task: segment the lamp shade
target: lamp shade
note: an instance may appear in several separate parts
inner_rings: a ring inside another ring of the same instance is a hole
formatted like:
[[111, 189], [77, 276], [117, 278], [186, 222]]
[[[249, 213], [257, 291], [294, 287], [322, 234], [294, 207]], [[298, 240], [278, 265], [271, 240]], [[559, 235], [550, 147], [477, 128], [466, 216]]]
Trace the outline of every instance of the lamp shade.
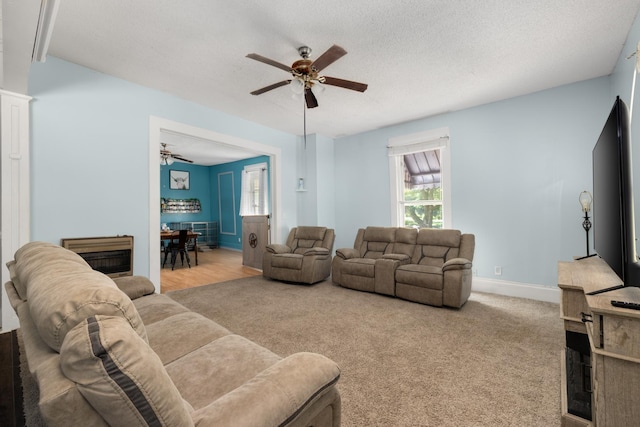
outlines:
[[581, 192], [579, 197], [579, 201], [582, 207], [583, 212], [589, 212], [591, 207], [592, 201], [592, 196], [588, 191], [584, 191], [582, 192]]

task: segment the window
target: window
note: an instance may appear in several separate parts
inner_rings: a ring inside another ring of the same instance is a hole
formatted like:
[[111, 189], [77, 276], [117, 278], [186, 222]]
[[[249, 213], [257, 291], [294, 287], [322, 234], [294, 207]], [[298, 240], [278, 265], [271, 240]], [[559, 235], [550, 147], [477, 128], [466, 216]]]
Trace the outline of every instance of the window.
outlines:
[[245, 166], [242, 175], [242, 182], [241, 197], [240, 216], [261, 215], [269, 215], [268, 202], [268, 183], [267, 164], [265, 163], [251, 165]]
[[403, 197], [399, 202], [403, 209], [404, 222], [403, 226], [419, 228], [443, 228], [442, 207], [442, 192], [441, 182], [440, 149], [434, 149], [426, 151], [405, 154], [401, 159], [404, 178], [403, 183]]
[[424, 228], [451, 228], [450, 191], [450, 162], [448, 129], [440, 129], [432, 132], [426, 132], [392, 139], [388, 148], [391, 178], [391, 190], [392, 222], [393, 226]]

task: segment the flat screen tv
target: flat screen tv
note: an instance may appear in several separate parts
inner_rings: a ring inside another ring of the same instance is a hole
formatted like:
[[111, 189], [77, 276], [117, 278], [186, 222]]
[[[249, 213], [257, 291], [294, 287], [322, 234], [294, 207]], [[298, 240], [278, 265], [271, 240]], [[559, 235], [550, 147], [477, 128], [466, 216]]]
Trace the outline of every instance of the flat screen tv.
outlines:
[[620, 278], [625, 286], [640, 286], [640, 270], [636, 251], [633, 186], [632, 155], [629, 112], [624, 102], [618, 96], [592, 153], [593, 163], [593, 221], [594, 247], [597, 253], [615, 272]]

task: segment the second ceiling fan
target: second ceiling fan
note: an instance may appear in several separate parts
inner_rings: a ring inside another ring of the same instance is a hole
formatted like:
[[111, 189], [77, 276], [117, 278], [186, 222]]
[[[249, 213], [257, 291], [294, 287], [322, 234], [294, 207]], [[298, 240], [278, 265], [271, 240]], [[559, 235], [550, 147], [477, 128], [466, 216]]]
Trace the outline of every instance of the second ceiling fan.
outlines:
[[288, 66], [255, 53], [248, 54], [247, 57], [283, 70], [292, 74], [293, 79], [284, 80], [251, 92], [252, 95], [258, 95], [288, 84], [292, 84], [297, 85], [301, 92], [304, 91], [305, 100], [307, 108], [314, 108], [318, 106], [318, 102], [311, 89], [315, 84], [320, 83], [344, 88], [361, 92], [364, 92], [368, 86], [367, 84], [326, 76], [321, 76], [319, 73], [325, 68], [343, 56], [347, 53], [342, 47], [334, 45], [314, 61], [308, 58], [312, 50], [306, 46], [299, 47], [298, 51], [302, 58], [296, 61], [290, 66]]

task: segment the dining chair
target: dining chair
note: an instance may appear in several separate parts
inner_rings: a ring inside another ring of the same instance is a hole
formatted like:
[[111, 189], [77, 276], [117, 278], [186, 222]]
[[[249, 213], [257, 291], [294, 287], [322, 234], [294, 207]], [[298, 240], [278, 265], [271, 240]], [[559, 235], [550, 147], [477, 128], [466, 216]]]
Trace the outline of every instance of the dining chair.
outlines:
[[171, 240], [165, 249], [165, 255], [163, 263], [163, 268], [164, 268], [168, 255], [171, 254], [171, 258], [172, 270], [174, 269], [178, 253], [180, 254], [181, 264], [184, 265], [185, 256], [189, 267], [191, 269], [190, 263], [190, 259], [189, 254], [187, 249], [188, 235], [189, 230], [179, 230], [173, 232]]

